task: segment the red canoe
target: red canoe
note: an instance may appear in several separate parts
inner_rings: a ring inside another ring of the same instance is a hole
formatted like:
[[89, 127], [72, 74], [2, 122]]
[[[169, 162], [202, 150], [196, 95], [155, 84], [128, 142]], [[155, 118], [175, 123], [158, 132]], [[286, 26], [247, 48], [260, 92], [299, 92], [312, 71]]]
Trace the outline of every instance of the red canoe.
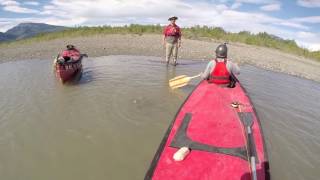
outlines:
[[78, 60], [69, 62], [59, 63], [58, 59], [57, 61], [56, 59], [55, 63], [56, 61], [55, 66], [56, 77], [60, 79], [63, 83], [67, 81], [72, 79], [75, 75], [82, 72], [82, 56], [80, 56]]
[[[267, 155], [264, 143], [263, 133], [251, 102], [246, 93], [239, 83], [233, 88], [220, 87], [214, 84], [210, 84], [204, 79], [195, 89], [190, 95], [181, 107], [174, 120], [169, 127], [144, 179], [147, 180], [151, 179], [156, 180], [256, 180], [263, 180], [270, 179]], [[181, 161], [175, 161], [172, 156], [182, 147], [188, 147], [191, 152]]]

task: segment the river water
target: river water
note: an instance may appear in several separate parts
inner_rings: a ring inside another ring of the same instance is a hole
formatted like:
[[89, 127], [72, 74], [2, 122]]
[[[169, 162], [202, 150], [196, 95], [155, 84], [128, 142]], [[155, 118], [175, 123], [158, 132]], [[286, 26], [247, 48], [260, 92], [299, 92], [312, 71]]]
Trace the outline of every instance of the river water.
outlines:
[[[83, 59], [84, 71], [79, 82], [75, 82], [63, 85], [55, 79], [51, 65], [51, 61], [40, 60], [12, 62], [0, 64], [0, 177], [4, 180], [96, 180], [100, 179], [121, 180], [127, 179], [134, 180], [142, 179], [164, 134], [180, 105], [199, 81], [193, 81], [189, 86], [173, 91], [168, 88], [168, 80], [174, 76], [183, 74], [192, 75], [197, 74], [205, 68], [206, 62], [186, 60], [176, 67], [168, 66], [160, 63], [161, 59], [156, 57], [130, 56], [109, 56], [105, 57]], [[320, 155], [320, 102], [320, 84], [315, 82], [279, 73], [267, 71], [250, 66], [243, 66], [239, 78], [254, 103], [261, 121], [264, 132], [270, 162], [271, 178], [277, 180], [317, 180], [320, 176]]]

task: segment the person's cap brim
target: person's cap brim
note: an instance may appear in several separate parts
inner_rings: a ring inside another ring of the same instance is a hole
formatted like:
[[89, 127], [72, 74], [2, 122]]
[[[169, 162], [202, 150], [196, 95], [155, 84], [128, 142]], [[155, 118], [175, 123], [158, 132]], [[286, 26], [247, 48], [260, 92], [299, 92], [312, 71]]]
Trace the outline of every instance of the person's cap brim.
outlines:
[[171, 17], [168, 19], [169, 21], [173, 20], [177, 20], [179, 18], [177, 17], [173, 16], [175, 17]]

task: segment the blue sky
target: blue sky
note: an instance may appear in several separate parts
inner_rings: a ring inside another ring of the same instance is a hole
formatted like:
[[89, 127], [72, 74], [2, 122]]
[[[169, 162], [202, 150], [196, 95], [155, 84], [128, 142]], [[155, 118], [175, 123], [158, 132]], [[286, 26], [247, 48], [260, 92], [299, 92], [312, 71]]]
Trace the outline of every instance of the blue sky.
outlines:
[[103, 25], [121, 25], [133, 23], [144, 24], [166, 24], [169, 16], [175, 15], [179, 17], [178, 24], [183, 27], [197, 25], [219, 26], [230, 32], [237, 32], [245, 30], [255, 33], [262, 32], [267, 32], [286, 39], [294, 39], [300, 46], [305, 47], [311, 50], [320, 50], [320, 0], [213, 0], [172, 0], [168, 1], [152, 0], [74, 0], [41, 0], [43, 1], [0, 0], [0, 32], [4, 32], [10, 28], [22, 22], [39, 22], [57, 25], [72, 26], [86, 25], [90, 26]]

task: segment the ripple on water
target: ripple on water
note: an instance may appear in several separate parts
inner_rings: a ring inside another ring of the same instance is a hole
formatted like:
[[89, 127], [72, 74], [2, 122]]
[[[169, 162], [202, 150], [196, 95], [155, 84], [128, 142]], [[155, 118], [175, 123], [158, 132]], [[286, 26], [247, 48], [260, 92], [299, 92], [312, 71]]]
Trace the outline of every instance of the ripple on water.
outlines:
[[[195, 61], [181, 61], [177, 67], [167, 67], [161, 62], [162, 58], [137, 56], [109, 56], [84, 59], [84, 68], [80, 81], [64, 85], [55, 80], [50, 61], [25, 61], [0, 64], [0, 92], [1, 96], [0, 107], [0, 174], [3, 179], [95, 179], [142, 179], [163, 135], [174, 116], [180, 105], [198, 82], [193, 80], [190, 85], [178, 90], [173, 91], [168, 88], [168, 80], [175, 76], [183, 74], [192, 75], [197, 74], [205, 68], [207, 62]], [[317, 169], [320, 165], [318, 154], [320, 147], [320, 112], [320, 87], [319, 83], [278, 73], [267, 71], [249, 66], [243, 66], [239, 79], [247, 90], [257, 110], [265, 135], [270, 162], [272, 178], [281, 180], [290, 179], [318, 179], [320, 173]]]

